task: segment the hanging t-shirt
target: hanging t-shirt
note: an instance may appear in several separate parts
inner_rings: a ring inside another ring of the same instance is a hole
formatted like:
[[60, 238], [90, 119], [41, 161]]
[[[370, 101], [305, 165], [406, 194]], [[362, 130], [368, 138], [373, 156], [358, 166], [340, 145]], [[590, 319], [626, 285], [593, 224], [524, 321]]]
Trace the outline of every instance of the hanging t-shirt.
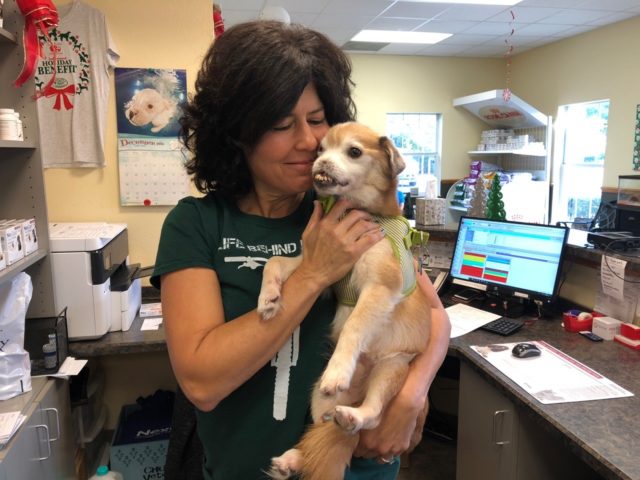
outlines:
[[[59, 8], [59, 25], [50, 32], [50, 38], [57, 51], [55, 70], [49, 43], [39, 37], [46, 58], [38, 60], [34, 77], [36, 89], [42, 159], [44, 167], [103, 167], [105, 163], [103, 147], [108, 97], [110, 86], [109, 76], [119, 57], [115, 46], [108, 31], [105, 17], [102, 12], [79, 1], [75, 0], [70, 4]], [[53, 76], [53, 83], [48, 85]]]

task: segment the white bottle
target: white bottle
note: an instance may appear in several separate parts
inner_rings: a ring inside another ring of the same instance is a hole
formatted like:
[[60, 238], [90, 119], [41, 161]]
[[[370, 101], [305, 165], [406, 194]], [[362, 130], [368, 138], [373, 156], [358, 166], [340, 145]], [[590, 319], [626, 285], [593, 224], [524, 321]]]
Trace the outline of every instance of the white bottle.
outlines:
[[122, 474], [118, 472], [112, 471], [105, 465], [100, 465], [95, 474], [88, 479], [91, 480], [124, 480]]
[[5, 108], [0, 108], [0, 140], [18, 140], [17, 130], [16, 125], [16, 113], [13, 109]]

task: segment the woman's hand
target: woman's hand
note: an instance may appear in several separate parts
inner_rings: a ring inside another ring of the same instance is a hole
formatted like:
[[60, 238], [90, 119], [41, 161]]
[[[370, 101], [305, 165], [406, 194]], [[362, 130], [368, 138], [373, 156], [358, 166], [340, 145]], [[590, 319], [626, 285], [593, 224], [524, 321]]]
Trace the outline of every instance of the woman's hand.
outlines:
[[424, 406], [424, 400], [413, 398], [402, 391], [391, 400], [382, 417], [381, 422], [375, 429], [361, 431], [359, 445], [354, 453], [356, 457], [387, 459], [400, 455], [408, 449], [417, 424], [417, 419]]
[[302, 236], [302, 248], [303, 260], [297, 270], [306, 272], [323, 287], [327, 287], [344, 277], [351, 269], [360, 256], [373, 245], [382, 239], [384, 235], [378, 224], [372, 221], [370, 214], [361, 210], [353, 209], [353, 205], [348, 200], [340, 199], [327, 214], [323, 215], [319, 202], [314, 202], [314, 210], [309, 222]]

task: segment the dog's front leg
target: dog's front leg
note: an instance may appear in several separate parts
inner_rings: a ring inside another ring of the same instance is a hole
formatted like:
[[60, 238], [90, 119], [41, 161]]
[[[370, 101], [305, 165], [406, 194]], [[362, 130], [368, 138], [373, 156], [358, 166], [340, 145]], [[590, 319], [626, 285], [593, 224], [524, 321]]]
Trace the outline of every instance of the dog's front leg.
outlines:
[[303, 256], [289, 257], [273, 256], [267, 262], [264, 268], [260, 294], [258, 300], [257, 311], [264, 320], [269, 320], [276, 314], [280, 307], [281, 293], [282, 285], [299, 265]]
[[358, 301], [351, 314], [342, 327], [335, 349], [321, 378], [320, 389], [324, 395], [332, 396], [349, 388], [360, 354], [367, 351], [371, 342], [376, 340], [384, 331], [388, 319], [400, 298], [399, 294], [384, 286], [378, 285], [372, 285], [363, 289], [359, 296]]

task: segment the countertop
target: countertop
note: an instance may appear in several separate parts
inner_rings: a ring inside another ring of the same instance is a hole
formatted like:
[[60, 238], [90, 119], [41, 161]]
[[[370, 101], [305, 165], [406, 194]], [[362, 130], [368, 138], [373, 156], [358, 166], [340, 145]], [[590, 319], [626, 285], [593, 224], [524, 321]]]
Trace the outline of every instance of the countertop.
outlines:
[[[449, 354], [467, 362], [495, 387], [526, 412], [547, 431], [557, 436], [580, 458], [604, 478], [617, 479], [640, 480], [640, 461], [637, 456], [640, 451], [640, 400], [638, 396], [618, 399], [546, 405], [541, 404], [471, 349], [470, 345], [482, 345], [530, 340], [543, 340], [593, 369], [634, 394], [640, 393], [640, 353], [611, 341], [593, 343], [577, 334], [565, 332], [561, 326], [560, 318], [550, 320], [544, 319], [528, 319], [520, 331], [508, 337], [502, 337], [479, 330], [451, 340]], [[70, 355], [80, 358], [135, 353], [166, 351], [163, 326], [155, 331], [140, 331], [141, 319], [137, 317], [128, 332], [111, 332], [102, 338], [94, 341], [71, 342], [69, 346]]]
[[[612, 341], [592, 342], [576, 333], [567, 333], [561, 326], [560, 320], [530, 319], [520, 331], [508, 337], [502, 337], [480, 330], [452, 339], [449, 348], [449, 353], [468, 363], [499, 391], [503, 393], [546, 430], [562, 439], [569, 449], [605, 479], [640, 479], [640, 399], [637, 395], [640, 391], [640, 353]], [[632, 397], [613, 399], [545, 405], [536, 400], [472, 349], [471, 345], [487, 345], [493, 343], [507, 343], [532, 340], [543, 340], [633, 393]]]

